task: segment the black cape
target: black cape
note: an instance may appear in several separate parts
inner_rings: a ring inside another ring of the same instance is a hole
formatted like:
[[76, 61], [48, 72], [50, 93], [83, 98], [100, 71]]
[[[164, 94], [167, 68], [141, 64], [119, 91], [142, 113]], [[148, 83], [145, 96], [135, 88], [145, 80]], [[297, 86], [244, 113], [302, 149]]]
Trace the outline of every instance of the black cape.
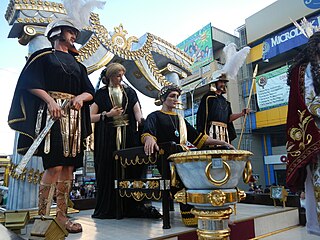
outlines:
[[[42, 49], [30, 56], [19, 77], [14, 94], [8, 118], [8, 123], [11, 128], [19, 132], [19, 136], [17, 149], [18, 153], [24, 154], [32, 144], [35, 138], [35, 125], [40, 104], [45, 104], [42, 100], [28, 91], [31, 89], [41, 89], [47, 91], [54, 91], [72, 94], [76, 96], [84, 92], [89, 92], [93, 97], [94, 93], [94, 89], [87, 75], [86, 69], [81, 63], [77, 62], [72, 54], [50, 49]], [[85, 102], [82, 111], [81, 131], [83, 140], [91, 134], [91, 126], [89, 106], [90, 102]], [[43, 128], [46, 120], [46, 103], [42, 123]], [[43, 151], [39, 148], [37, 155], [44, 156]], [[57, 152], [56, 149], [50, 153], [53, 154]], [[63, 151], [60, 155], [63, 156]], [[54, 124], [57, 125], [59, 121]], [[53, 158], [57, 156], [50, 156]]]

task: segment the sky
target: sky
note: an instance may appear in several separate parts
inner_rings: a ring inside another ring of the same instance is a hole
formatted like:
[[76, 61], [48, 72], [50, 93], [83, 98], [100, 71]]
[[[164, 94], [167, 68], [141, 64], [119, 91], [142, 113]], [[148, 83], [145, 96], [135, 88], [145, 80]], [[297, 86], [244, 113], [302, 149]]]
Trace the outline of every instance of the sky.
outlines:
[[[245, 19], [266, 7], [277, 0], [225, 0], [221, 1], [217, 0], [163, 0], [159, 1], [143, 0], [107, 0], [103, 10], [94, 10], [94, 12], [99, 14], [101, 23], [106, 27], [109, 32], [112, 31], [122, 23], [124, 28], [128, 33], [127, 37], [132, 36], [140, 37], [148, 32], [161, 38], [175, 45], [181, 42], [203, 27], [210, 23], [215, 27], [232, 34], [236, 34], [235, 29], [245, 24]], [[0, 95], [1, 102], [0, 127], [0, 155], [12, 154], [13, 150], [14, 135], [14, 131], [9, 128], [7, 124], [7, 118], [16, 82], [22, 68], [23, 68], [28, 49], [18, 43], [18, 39], [11, 39], [7, 38], [10, 28], [4, 16], [10, 0], [0, 0], [0, 52], [2, 57], [0, 59]], [[143, 116], [146, 118], [149, 113], [157, 109], [153, 104], [153, 100], [138, 94], [142, 105]], [[95, 87], [100, 71], [97, 71], [89, 76]], [[63, 2], [57, 0], [54, 2]]]

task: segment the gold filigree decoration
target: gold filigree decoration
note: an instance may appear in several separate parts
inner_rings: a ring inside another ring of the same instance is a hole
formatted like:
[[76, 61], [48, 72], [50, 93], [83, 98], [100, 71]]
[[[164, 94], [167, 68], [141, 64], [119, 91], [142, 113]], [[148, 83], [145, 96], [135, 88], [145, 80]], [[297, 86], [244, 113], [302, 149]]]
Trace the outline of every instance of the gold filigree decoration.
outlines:
[[26, 181], [26, 180], [30, 183], [36, 184], [40, 183], [42, 177], [44, 172], [41, 172], [38, 170], [35, 171], [33, 168], [29, 169], [28, 168], [24, 168], [21, 174], [16, 173], [15, 170], [18, 165], [16, 164], [11, 163], [9, 170], [9, 175], [13, 178], [20, 181]]
[[223, 191], [219, 190], [214, 190], [208, 194], [208, 196], [210, 203], [214, 206], [223, 206], [225, 204], [226, 200], [226, 195]]
[[132, 188], [149, 189], [158, 189], [160, 185], [158, 180], [148, 180], [145, 182], [136, 180], [132, 182], [126, 180], [124, 181], [120, 181], [119, 183], [119, 187], [122, 188]]
[[28, 172], [27, 180], [30, 184], [33, 180], [34, 169], [32, 167]]
[[[113, 43], [111, 38], [110, 38], [107, 30], [104, 26], [100, 24], [100, 22], [98, 14], [92, 13], [91, 12], [90, 19], [90, 25], [92, 26], [94, 33], [105, 47], [109, 50], [114, 54], [119, 56], [127, 60], [136, 60], [141, 58], [147, 53], [148, 53], [151, 46], [153, 40], [152, 38], [147, 36], [147, 38], [146, 42], [142, 48], [138, 50], [134, 51], [126, 50], [129, 48], [122, 48], [122, 47], [121, 43], [119, 48], [119, 43], [118, 45]], [[133, 42], [135, 38], [131, 38], [130, 42]], [[120, 36], [118, 33], [116, 36]]]
[[133, 188], [143, 188], [144, 186], [144, 182], [142, 181], [133, 181], [133, 185], [132, 183]]
[[124, 29], [122, 24], [120, 24], [119, 27], [116, 27], [114, 28], [115, 32], [112, 36], [111, 38], [111, 42], [115, 45], [123, 49], [130, 51], [130, 49], [132, 45], [133, 42], [138, 42], [138, 38], [134, 36], [128, 37], [130, 38], [126, 39], [126, 35], [129, 33]]
[[151, 53], [147, 54], [146, 53], [145, 59], [147, 63], [149, 68], [150, 68], [153, 75], [161, 85], [162, 86], [170, 85], [171, 83], [168, 81], [166, 79], [161, 73], [161, 72], [158, 68]]
[[[191, 72], [191, 71], [190, 67], [194, 60], [189, 56], [178, 48], [174, 46], [168, 42], [158, 37], [153, 35], [154, 39], [158, 41], [159, 41], [160, 44], [157, 43], [157, 42], [152, 45], [152, 51], [162, 55], [175, 62], [179, 65]], [[162, 46], [160, 45], [165, 45], [168, 47], [166, 48], [160, 47]], [[177, 59], [177, 55], [179, 56]], [[168, 48], [169, 46], [169, 50]]]
[[[155, 79], [161, 86], [165, 86], [171, 83], [162, 75], [155, 63], [151, 52], [153, 49], [152, 45], [154, 41], [154, 36], [148, 32], [146, 36], [146, 40], [144, 44], [140, 49], [131, 51], [131, 43], [139, 40], [135, 37], [131, 37], [126, 40], [125, 36], [127, 33], [123, 28], [122, 24], [119, 28], [115, 28], [117, 32], [110, 38], [107, 30], [104, 26], [100, 24], [99, 16], [97, 14], [91, 13], [90, 19], [90, 23], [93, 29], [94, 33], [98, 38], [104, 46], [107, 49], [114, 54], [126, 60], [136, 60], [144, 58], [149, 68]], [[171, 58], [176, 62], [179, 60]]]
[[299, 120], [298, 128], [290, 128], [289, 131], [289, 135], [291, 140], [294, 140], [292, 141], [288, 140], [286, 146], [287, 150], [288, 154], [289, 154], [294, 157], [300, 156], [302, 152], [306, 147], [308, 145], [309, 145], [312, 140], [312, 135], [310, 134], [306, 134], [306, 132], [308, 125], [312, 118], [309, 116], [305, 117], [306, 110], [302, 111], [302, 112], [298, 110]]
[[27, 169], [25, 168], [24, 168], [21, 174], [20, 174], [18, 179], [24, 181], [26, 178]]
[[175, 200], [178, 202], [185, 204], [187, 203], [187, 193], [185, 189], [183, 189], [179, 191], [174, 195]]
[[190, 65], [194, 62], [193, 58], [191, 57], [183, 51], [172, 44], [163, 39], [159, 38], [161, 37], [154, 36], [155, 40], [156, 40], [168, 46], [173, 49], [175, 49], [173, 50], [179, 53], [180, 56], [181, 54]]
[[145, 193], [141, 192], [134, 192], [133, 191], [132, 196], [136, 201], [140, 201], [143, 200], [144, 196], [145, 198]]
[[229, 206], [229, 208], [220, 210], [202, 210], [194, 208], [190, 212], [198, 217], [203, 217], [207, 218], [209, 217], [218, 218], [222, 220], [224, 219], [228, 219], [232, 213], [233, 211]]
[[150, 189], [155, 189], [159, 188], [159, 182], [157, 181], [147, 181], [146, 183], [146, 187]]
[[157, 161], [157, 156], [158, 154], [156, 152], [155, 157], [145, 156], [142, 157], [137, 155], [132, 159], [124, 158], [121, 156], [116, 155], [117, 158], [116, 161], [119, 157], [121, 165], [124, 167], [132, 165], [135, 166], [135, 165], [150, 164], [155, 164]]
[[144, 193], [140, 191], [134, 192], [132, 192], [124, 190], [120, 190], [119, 193], [120, 197], [125, 197], [129, 198], [132, 197], [137, 201], [141, 201], [145, 198], [149, 200], [153, 199], [154, 200], [160, 200], [162, 196], [161, 191], [157, 192], [152, 192]]
[[237, 188], [236, 187], [237, 193], [238, 202], [240, 202], [240, 201], [245, 199], [246, 197], [246, 193], [244, 191]]
[[[5, 18], [8, 22], [11, 22], [14, 17], [16, 16], [16, 12], [19, 11], [27, 10], [31, 10], [35, 11], [34, 15], [36, 16], [37, 12], [43, 11], [44, 12], [51, 12], [55, 13], [66, 14], [66, 11], [63, 4], [61, 3], [51, 2], [47, 1], [23, 0], [11, 0], [8, 6], [6, 11]], [[28, 17], [26, 18], [20, 18], [19, 17], [18, 22], [24, 22], [29, 23], [31, 22], [38, 23], [42, 22], [44, 18], [38, 18], [34, 17], [32, 18]], [[50, 20], [50, 18], [46, 18], [46, 20]]]
[[119, 187], [124, 188], [129, 188], [130, 186], [130, 181], [122, 181], [119, 183]]
[[75, 58], [79, 61], [82, 62], [86, 59], [87, 59], [91, 56], [96, 52], [100, 45], [100, 43], [97, 37], [95, 36], [91, 38], [84, 46], [79, 49], [79, 55]]

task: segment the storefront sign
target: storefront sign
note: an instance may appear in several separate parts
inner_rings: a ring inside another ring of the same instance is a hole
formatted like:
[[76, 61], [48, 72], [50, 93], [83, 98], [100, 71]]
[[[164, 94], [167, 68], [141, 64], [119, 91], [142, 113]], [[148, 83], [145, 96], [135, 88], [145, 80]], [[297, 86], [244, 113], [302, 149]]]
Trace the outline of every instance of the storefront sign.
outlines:
[[289, 92], [290, 88], [287, 84], [287, 73], [288, 67], [284, 66], [280, 68], [265, 74], [257, 76], [255, 80], [257, 97], [258, 104], [260, 111], [277, 107], [287, 105], [288, 101]]
[[[269, 59], [287, 51], [291, 50], [291, 49], [302, 45], [306, 43], [307, 43], [308, 39], [294, 26], [291, 27], [265, 40], [263, 44], [263, 57], [262, 55], [263, 60]], [[320, 16], [315, 16], [307, 19], [308, 21], [312, 23], [313, 26], [319, 26], [320, 24]], [[300, 23], [300, 21], [297, 22]]]
[[285, 164], [287, 161], [287, 154], [282, 154], [284, 155], [274, 155], [264, 156], [264, 160], [265, 164]]
[[320, 0], [304, 0], [304, 2], [305, 6], [311, 9], [319, 9], [320, 7]]

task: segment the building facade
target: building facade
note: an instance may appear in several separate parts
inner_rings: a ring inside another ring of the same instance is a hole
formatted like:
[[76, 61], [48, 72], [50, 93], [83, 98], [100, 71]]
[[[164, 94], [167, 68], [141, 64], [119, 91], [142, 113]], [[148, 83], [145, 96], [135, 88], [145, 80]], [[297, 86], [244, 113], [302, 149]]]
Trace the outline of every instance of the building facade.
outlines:
[[[197, 109], [201, 98], [209, 89], [212, 72], [222, 68], [224, 62], [222, 50], [227, 43], [234, 42], [240, 49], [246, 46], [250, 46], [251, 50], [246, 63], [240, 70], [238, 74], [238, 80], [229, 82], [226, 96], [232, 107], [234, 113], [239, 112], [248, 105], [252, 111], [246, 119], [247, 123], [243, 124], [243, 118], [234, 121], [238, 137], [232, 144], [238, 147], [239, 136], [244, 125], [243, 134], [238, 148], [254, 152], [252, 159], [253, 172], [258, 180], [257, 184], [265, 187], [272, 184], [285, 185], [286, 173], [286, 123], [289, 88], [287, 84], [287, 70], [295, 56], [302, 50], [308, 39], [302, 35], [290, 19], [300, 22], [301, 18], [305, 17], [315, 25], [320, 25], [320, 9], [310, 1], [296, 0], [279, 0], [244, 20], [246, 24], [236, 29], [238, 36], [234, 36], [212, 26], [212, 61], [199, 66], [192, 75], [183, 80], [182, 85], [184, 92], [182, 99], [185, 109], [184, 113], [187, 120], [195, 126]], [[258, 74], [253, 81], [252, 74], [256, 66], [258, 66]], [[247, 190], [248, 186], [239, 184], [240, 188]], [[248, 96], [252, 87], [253, 97]]]
[[[250, 115], [249, 123], [247, 128], [248, 138], [252, 138], [255, 143], [253, 151], [255, 155], [260, 154], [258, 164], [263, 167], [263, 173], [259, 174], [264, 178], [259, 180], [266, 185], [285, 185], [286, 175], [286, 162], [287, 158], [286, 147], [286, 124], [289, 90], [287, 84], [287, 71], [293, 59], [304, 47], [308, 40], [294, 25], [291, 20], [300, 22], [301, 18], [305, 17], [314, 25], [320, 25], [320, 9], [310, 1], [294, 0], [289, 1], [283, 0], [279, 0], [251, 16], [246, 19], [244, 26], [238, 28], [240, 43], [251, 47], [251, 51], [247, 63], [251, 69], [258, 65], [258, 74], [254, 82], [254, 100], [251, 104], [251, 108], [255, 110], [254, 114]], [[242, 95], [246, 98], [251, 87], [252, 79], [242, 83]], [[262, 151], [255, 151], [258, 149]]]

